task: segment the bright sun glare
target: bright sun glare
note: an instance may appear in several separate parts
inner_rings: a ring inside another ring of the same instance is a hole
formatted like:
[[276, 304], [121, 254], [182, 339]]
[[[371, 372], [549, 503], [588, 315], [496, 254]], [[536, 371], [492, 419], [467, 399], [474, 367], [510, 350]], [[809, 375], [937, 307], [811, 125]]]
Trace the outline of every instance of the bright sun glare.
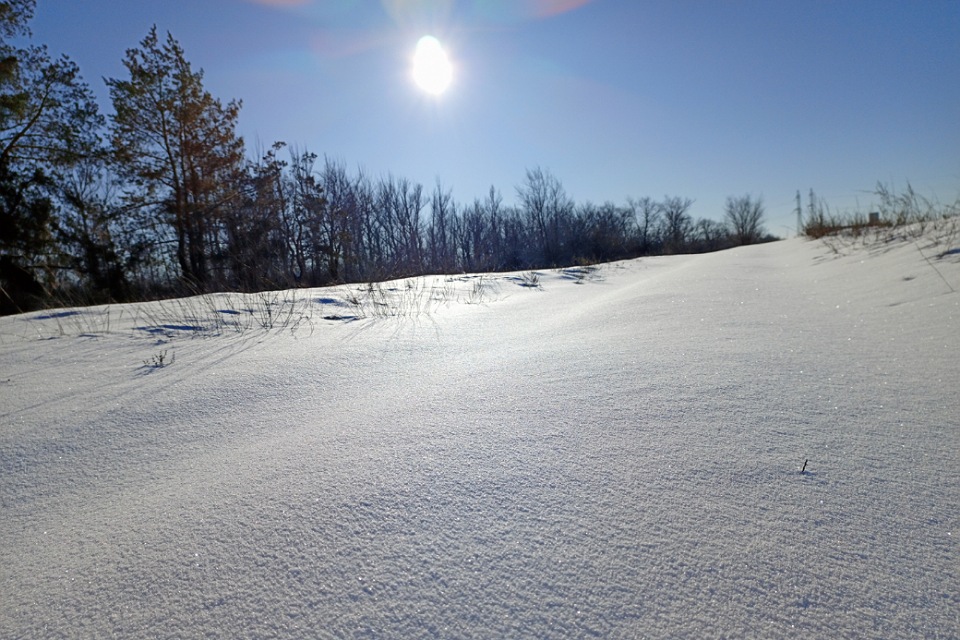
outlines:
[[452, 82], [452, 66], [440, 42], [434, 36], [423, 36], [417, 43], [413, 61], [413, 77], [418, 86], [427, 93], [438, 95], [444, 92]]

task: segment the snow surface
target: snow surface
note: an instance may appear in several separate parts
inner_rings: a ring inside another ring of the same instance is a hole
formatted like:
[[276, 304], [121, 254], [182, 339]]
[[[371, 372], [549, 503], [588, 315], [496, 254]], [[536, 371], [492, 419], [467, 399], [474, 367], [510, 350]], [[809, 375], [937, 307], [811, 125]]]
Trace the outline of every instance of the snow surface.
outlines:
[[7, 638], [587, 638], [960, 638], [960, 254], [942, 246], [939, 259], [918, 240], [863, 246], [792, 240], [710, 254], [639, 259], [588, 270], [540, 271], [538, 287], [527, 274], [423, 278], [378, 285], [36, 313], [0, 319], [0, 637]]

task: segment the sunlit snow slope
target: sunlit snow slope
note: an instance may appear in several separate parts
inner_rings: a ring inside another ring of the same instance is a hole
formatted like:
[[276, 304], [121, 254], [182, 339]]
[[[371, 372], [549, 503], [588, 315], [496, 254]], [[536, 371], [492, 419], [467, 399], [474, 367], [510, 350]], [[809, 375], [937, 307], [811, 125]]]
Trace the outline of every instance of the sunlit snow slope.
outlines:
[[0, 318], [0, 638], [670, 638], [958, 638], [960, 622], [960, 246], [937, 257], [920, 239], [865, 246], [792, 240], [712, 254], [641, 259], [586, 271], [546, 271], [517, 275], [426, 279], [377, 288], [382, 299], [361, 309], [356, 286], [296, 293], [298, 308], [268, 330], [252, 325], [277, 297], [208, 299], [158, 307], [69, 310]]

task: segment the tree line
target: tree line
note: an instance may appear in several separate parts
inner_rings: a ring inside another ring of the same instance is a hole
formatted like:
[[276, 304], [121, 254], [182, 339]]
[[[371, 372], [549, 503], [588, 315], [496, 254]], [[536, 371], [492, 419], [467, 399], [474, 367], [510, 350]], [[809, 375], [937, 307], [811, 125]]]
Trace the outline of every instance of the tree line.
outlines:
[[660, 253], [709, 251], [764, 240], [762, 201], [749, 195], [728, 198], [724, 223], [690, 216], [691, 199], [678, 197], [628, 199], [625, 205], [574, 203], [556, 177], [540, 167], [529, 169], [516, 189], [516, 204], [508, 207], [496, 188], [468, 203], [457, 202], [440, 181], [430, 188], [393, 175], [375, 177], [282, 141], [250, 153], [237, 132], [240, 101], [221, 102], [203, 87], [203, 71], [192, 69], [180, 44], [168, 33], [162, 38], [155, 27], [123, 59], [127, 77], [106, 79], [114, 113], [104, 117], [75, 63], [65, 56], [54, 58], [43, 45], [15, 46], [14, 40], [29, 40], [35, 0], [0, 1], [0, 313], [15, 313], [52, 304], [114, 302], [224, 290], [249, 291], [375, 280], [432, 273], [516, 270], [612, 260]]

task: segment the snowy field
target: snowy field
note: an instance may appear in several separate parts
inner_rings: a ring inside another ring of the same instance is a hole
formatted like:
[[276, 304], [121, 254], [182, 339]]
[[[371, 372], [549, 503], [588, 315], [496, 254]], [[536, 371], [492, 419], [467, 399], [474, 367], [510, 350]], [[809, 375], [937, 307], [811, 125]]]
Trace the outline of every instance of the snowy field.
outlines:
[[35, 313], [0, 320], [0, 638], [959, 638], [960, 626], [960, 240], [932, 238], [880, 242], [792, 240], [704, 255], [648, 258], [586, 270], [428, 278], [384, 284]]

